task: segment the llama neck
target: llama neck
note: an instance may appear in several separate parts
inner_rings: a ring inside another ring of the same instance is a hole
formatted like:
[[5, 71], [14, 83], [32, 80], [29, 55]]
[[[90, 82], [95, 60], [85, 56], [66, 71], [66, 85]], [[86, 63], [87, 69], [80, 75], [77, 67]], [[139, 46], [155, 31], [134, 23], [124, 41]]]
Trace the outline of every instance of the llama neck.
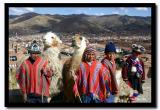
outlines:
[[82, 47], [78, 49], [75, 49], [74, 52], [73, 56], [82, 56], [84, 51], [86, 47], [86, 45], [82, 45]]
[[52, 47], [49, 48], [48, 48], [43, 52], [47, 51], [46, 52], [51, 54], [53, 56], [57, 56], [57, 58], [60, 52], [58, 48], [56, 47], [52, 48]]
[[79, 50], [75, 50], [73, 54], [73, 58], [75, 56], [79, 56], [83, 54], [83, 51], [81, 51], [78, 49]]
[[119, 70], [116, 70], [116, 78], [118, 86], [119, 88], [120, 84], [120, 81], [122, 77], [121, 75], [122, 75], [121, 69], [117, 69]]
[[46, 50], [54, 52], [59, 52], [59, 51], [58, 47], [54, 47], [54, 48], [51, 47]]
[[[82, 59], [82, 56], [85, 48], [81, 48], [79, 49], [75, 49], [74, 53], [71, 59], [72, 64], [73, 68], [76, 67], [79, 65]], [[77, 68], [75, 68], [75, 69], [76, 69]]]

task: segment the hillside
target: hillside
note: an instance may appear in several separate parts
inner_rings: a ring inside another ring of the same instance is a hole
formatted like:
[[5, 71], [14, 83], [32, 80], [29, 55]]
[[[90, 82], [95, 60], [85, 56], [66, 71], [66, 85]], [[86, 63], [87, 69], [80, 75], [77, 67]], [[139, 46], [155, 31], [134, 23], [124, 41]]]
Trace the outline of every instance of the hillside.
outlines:
[[34, 13], [25, 13], [27, 14], [17, 15], [10, 15], [9, 18], [9, 35], [12, 36], [16, 35], [16, 33], [19, 35], [26, 35], [40, 33], [51, 31], [59, 33], [85, 33], [85, 34], [89, 33], [98, 34], [127, 35], [149, 35], [151, 32], [151, 17], [140, 17], [136, 16], [118, 15], [117, 14], [111, 15], [98, 16], [92, 15], [79, 14], [65, 15], [55, 15], [45, 14], [45, 15]]

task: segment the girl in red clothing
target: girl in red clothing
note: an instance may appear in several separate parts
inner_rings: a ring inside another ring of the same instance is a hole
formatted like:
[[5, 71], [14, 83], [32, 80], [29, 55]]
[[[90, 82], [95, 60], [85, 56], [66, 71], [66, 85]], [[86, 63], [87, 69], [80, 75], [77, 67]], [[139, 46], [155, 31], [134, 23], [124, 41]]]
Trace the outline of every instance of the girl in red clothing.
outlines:
[[33, 41], [32, 45], [31, 43], [31, 49], [29, 50], [30, 54], [30, 57], [23, 62], [17, 72], [16, 75], [17, 80], [24, 97], [24, 102], [31, 103], [47, 103], [47, 99], [49, 95], [50, 79], [53, 73], [53, 71], [49, 69], [47, 71], [46, 69], [47, 63], [44, 59], [39, 56], [40, 52], [40, 48], [36, 41]]
[[96, 53], [95, 55], [96, 50], [92, 47], [87, 47], [84, 52], [83, 60], [81, 64], [80, 65], [79, 70], [77, 72], [77, 77], [76, 82], [74, 86], [74, 90], [75, 96], [79, 96], [83, 104], [84, 103], [92, 103], [101, 102], [105, 102], [105, 101], [109, 94], [109, 88], [106, 88], [106, 83], [110, 88], [110, 76], [107, 70], [102, 64], [97, 61], [96, 60]]

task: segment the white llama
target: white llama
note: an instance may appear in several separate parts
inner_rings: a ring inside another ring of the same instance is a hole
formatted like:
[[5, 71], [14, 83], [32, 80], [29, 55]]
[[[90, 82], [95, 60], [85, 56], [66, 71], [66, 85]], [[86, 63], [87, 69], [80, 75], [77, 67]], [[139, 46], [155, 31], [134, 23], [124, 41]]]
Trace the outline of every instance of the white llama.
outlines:
[[51, 97], [52, 97], [62, 91], [62, 64], [60, 60], [59, 53], [60, 55], [59, 44], [63, 43], [62, 42], [56, 34], [51, 32], [48, 32], [44, 37], [43, 35], [44, 51], [42, 54], [43, 57], [48, 60], [49, 63], [48, 67], [53, 69], [54, 71], [54, 75], [52, 76], [50, 90]]

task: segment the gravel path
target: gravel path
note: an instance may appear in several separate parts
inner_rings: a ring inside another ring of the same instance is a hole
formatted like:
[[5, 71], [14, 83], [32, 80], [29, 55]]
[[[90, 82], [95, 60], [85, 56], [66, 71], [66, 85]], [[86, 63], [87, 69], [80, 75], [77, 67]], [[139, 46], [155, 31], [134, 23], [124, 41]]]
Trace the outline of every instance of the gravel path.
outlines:
[[151, 78], [147, 78], [149, 79], [146, 79], [145, 83], [143, 85], [143, 91], [144, 93], [143, 94], [138, 96], [136, 102], [137, 103], [151, 103]]

